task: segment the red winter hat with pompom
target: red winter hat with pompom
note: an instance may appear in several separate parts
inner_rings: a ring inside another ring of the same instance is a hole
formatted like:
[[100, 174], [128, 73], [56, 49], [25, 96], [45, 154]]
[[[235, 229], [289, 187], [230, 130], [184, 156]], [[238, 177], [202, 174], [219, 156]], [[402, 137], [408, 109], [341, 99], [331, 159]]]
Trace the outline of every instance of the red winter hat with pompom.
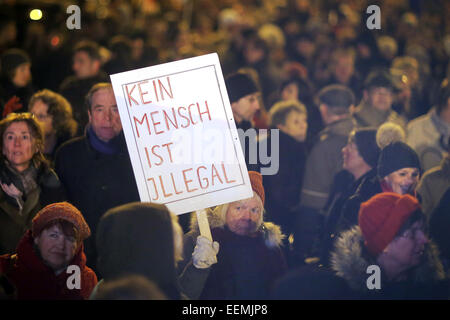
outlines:
[[372, 255], [377, 256], [384, 250], [395, 237], [397, 233], [412, 213], [420, 208], [418, 200], [409, 194], [401, 195], [394, 193], [387, 192], [375, 195], [367, 201], [361, 204], [359, 215], [359, 226], [363, 235], [367, 249]]

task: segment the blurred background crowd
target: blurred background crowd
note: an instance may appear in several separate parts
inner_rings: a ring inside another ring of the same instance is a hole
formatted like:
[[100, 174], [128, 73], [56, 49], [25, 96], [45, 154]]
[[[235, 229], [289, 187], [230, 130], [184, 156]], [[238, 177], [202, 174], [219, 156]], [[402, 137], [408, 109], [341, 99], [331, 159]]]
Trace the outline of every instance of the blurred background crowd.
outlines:
[[[376, 1], [354, 0], [142, 0], [38, 1], [2, 0], [0, 4], [0, 130], [2, 136], [2, 163], [0, 167], [2, 219], [0, 223], [3, 248], [0, 254], [11, 253], [34, 216], [45, 204], [68, 200], [82, 212], [94, 236], [86, 251], [91, 267], [96, 263], [95, 238], [98, 221], [107, 210], [119, 205], [139, 200], [111, 87], [107, 83], [111, 74], [216, 52], [219, 56], [237, 128], [279, 128], [280, 171], [274, 176], [258, 177], [256, 187], [265, 220], [278, 224], [285, 235], [283, 252], [289, 268], [320, 262], [320, 268], [340, 260], [329, 261], [336, 235], [359, 224], [363, 233], [376, 224], [376, 235], [390, 234], [388, 244], [399, 231], [398, 238], [405, 238], [400, 225], [385, 231], [387, 217], [414, 213], [420, 205], [426, 216], [423, 230], [415, 216], [411, 223], [419, 235], [410, 237], [411, 225], [406, 230], [409, 240], [419, 242], [421, 256], [426, 242], [424, 236], [430, 217], [435, 216], [433, 241], [438, 239], [445, 270], [450, 274], [450, 241], [447, 230], [450, 177], [450, 63], [450, 1], [384, 0]], [[24, 125], [30, 133], [38, 156], [18, 164], [7, 134], [24, 132]], [[372, 197], [381, 193], [368, 215], [386, 212], [369, 223], [358, 221], [358, 213]], [[259, 285], [259, 278], [248, 270], [244, 254], [237, 254], [244, 275]], [[405, 207], [377, 210], [407, 194]], [[77, 11], [65, 11], [74, 4], [80, 8], [80, 28], [71, 29]], [[223, 282], [213, 278], [220, 286], [227, 282], [229, 269], [225, 263], [217, 273], [227, 277]], [[39, 189], [40, 204], [27, 205], [33, 191]], [[185, 235], [189, 229], [189, 214], [179, 218]], [[381, 29], [371, 29], [368, 20], [378, 18]], [[366, 10], [371, 4], [379, 6], [379, 17]], [[96, 116], [96, 100], [104, 107], [104, 115]], [[216, 256], [218, 249], [207, 243], [210, 256]], [[121, 173], [121, 183], [110, 176], [110, 172]], [[307, 287], [309, 276], [301, 278], [300, 285]], [[257, 287], [244, 294], [260, 293]], [[261, 261], [260, 267], [270, 260], [265, 256]], [[256, 168], [247, 163], [248, 170], [261, 170]], [[225, 236], [223, 243], [236, 239]], [[277, 277], [281, 263], [274, 268]], [[259, 142], [273, 137], [258, 137]], [[71, 207], [71, 215], [80, 216]], [[28, 111], [34, 114], [13, 115]], [[68, 193], [62, 196], [62, 185]], [[34, 236], [28, 231], [28, 242]], [[42, 132], [35, 125], [37, 119]]]

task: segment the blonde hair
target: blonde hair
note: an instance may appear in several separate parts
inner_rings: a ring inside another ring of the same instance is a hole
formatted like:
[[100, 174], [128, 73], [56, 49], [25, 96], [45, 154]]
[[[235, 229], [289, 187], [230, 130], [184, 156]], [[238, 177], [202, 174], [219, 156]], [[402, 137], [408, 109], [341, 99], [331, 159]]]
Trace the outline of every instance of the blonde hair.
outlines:
[[[214, 215], [218, 216], [225, 226], [226, 222], [226, 217], [228, 209], [230, 204], [235, 203], [233, 202], [229, 203], [228, 203], [220, 205], [214, 208], [214, 210], [212, 211]], [[261, 199], [257, 193], [253, 191], [253, 196], [252, 198], [256, 196], [256, 198], [259, 202], [259, 203], [261, 210], [261, 214], [259, 224], [260, 226], [263, 222], [263, 217], [265, 213], [265, 210]], [[248, 200], [246, 199], [242, 199], [244, 200]], [[237, 201], [243, 201], [239, 200]]]
[[270, 122], [272, 126], [284, 125], [287, 117], [293, 111], [303, 114], [307, 115], [307, 110], [303, 103], [296, 100], [289, 100], [287, 101], [279, 101], [273, 105], [269, 112], [270, 118]]

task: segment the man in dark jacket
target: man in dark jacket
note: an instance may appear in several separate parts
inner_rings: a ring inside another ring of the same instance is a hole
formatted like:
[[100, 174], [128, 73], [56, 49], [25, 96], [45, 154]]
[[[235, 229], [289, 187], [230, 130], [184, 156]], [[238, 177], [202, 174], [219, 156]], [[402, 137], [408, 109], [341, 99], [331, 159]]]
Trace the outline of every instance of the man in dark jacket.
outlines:
[[99, 51], [99, 47], [95, 42], [87, 41], [82, 41], [75, 46], [73, 56], [73, 63], [72, 67], [75, 74], [66, 78], [61, 85], [59, 89], [60, 93], [70, 102], [73, 110], [74, 119], [79, 123], [78, 131], [81, 135], [88, 121], [84, 104], [85, 100], [84, 99], [91, 87], [95, 84], [101, 82], [109, 81], [108, 75], [101, 70], [101, 59]]
[[[88, 223], [91, 227], [95, 239], [96, 227], [100, 217], [110, 208], [133, 201], [140, 201], [135, 180], [125, 141], [114, 95], [111, 84], [101, 83], [92, 87], [87, 96], [89, 123], [84, 136], [75, 138], [62, 145], [56, 154], [55, 163], [56, 170], [62, 182], [66, 188], [69, 201], [83, 212]], [[86, 244], [86, 253], [90, 264], [94, 265], [96, 257], [95, 250], [95, 245], [92, 240]]]

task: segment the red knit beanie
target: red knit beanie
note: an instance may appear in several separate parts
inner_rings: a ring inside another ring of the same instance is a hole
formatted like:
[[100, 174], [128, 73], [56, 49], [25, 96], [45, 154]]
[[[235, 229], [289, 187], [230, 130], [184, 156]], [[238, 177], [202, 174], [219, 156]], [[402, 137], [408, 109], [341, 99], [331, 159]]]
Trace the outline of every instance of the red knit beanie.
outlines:
[[71, 204], [67, 202], [60, 202], [48, 205], [39, 211], [33, 219], [32, 222], [32, 233], [33, 237], [37, 236], [50, 221], [57, 219], [62, 219], [67, 221], [73, 224], [78, 231], [80, 235], [81, 241], [89, 237], [91, 232], [89, 227], [80, 211], [76, 207]]
[[252, 188], [255, 193], [261, 198], [263, 206], [264, 206], [265, 198], [265, 194], [263, 185], [262, 180], [262, 175], [259, 173], [255, 171], [248, 171], [249, 176]]
[[384, 250], [395, 237], [398, 231], [414, 211], [420, 209], [420, 205], [416, 198], [408, 194], [404, 195], [388, 192], [375, 195], [367, 201], [361, 204], [359, 215], [359, 226], [363, 235], [367, 249], [372, 255], [377, 256]]

